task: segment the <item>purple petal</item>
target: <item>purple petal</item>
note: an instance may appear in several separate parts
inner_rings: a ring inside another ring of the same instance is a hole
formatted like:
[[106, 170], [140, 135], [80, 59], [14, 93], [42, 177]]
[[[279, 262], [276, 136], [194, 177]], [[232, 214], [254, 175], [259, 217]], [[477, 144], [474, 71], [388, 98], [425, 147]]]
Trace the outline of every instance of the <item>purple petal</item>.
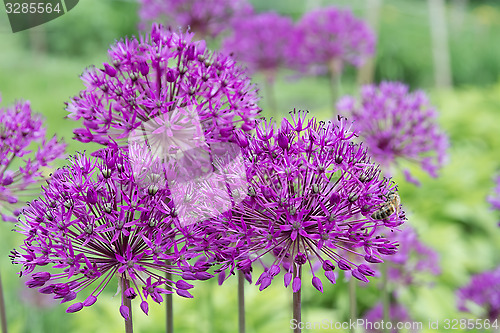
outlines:
[[80, 311], [83, 307], [83, 304], [81, 303], [75, 303], [68, 307], [66, 311], [68, 313], [72, 313]]
[[323, 292], [323, 286], [321, 281], [318, 277], [314, 276], [312, 280], [312, 284], [318, 291]]
[[91, 306], [97, 301], [97, 297], [96, 297], [92, 295], [90, 295], [83, 303], [84, 306], [89, 307], [87, 306]]
[[337, 283], [336, 282], [336, 276], [334, 272], [335, 271], [325, 271], [325, 275], [329, 281], [333, 284]]
[[288, 287], [292, 279], [292, 273], [289, 272], [284, 275], [284, 283], [285, 287]]
[[193, 298], [193, 297], [187, 290], [177, 289], [176, 291], [178, 295], [184, 297], [189, 298]]
[[261, 282], [259, 288], [260, 291], [263, 291], [265, 289], [271, 284], [272, 280], [268, 277], [264, 277]]
[[294, 293], [299, 291], [301, 287], [301, 279], [299, 277], [295, 277], [293, 280], [292, 285], [292, 289]]
[[140, 305], [141, 310], [147, 315], [148, 315], [149, 307], [147, 302], [146, 301], [142, 301]]
[[176, 288], [179, 289], [186, 290], [190, 289], [194, 287], [194, 285], [192, 285], [182, 280], [178, 280], [176, 283]]
[[357, 270], [352, 270], [351, 272], [353, 276], [359, 280], [363, 281], [364, 282], [368, 283], [369, 281], [362, 273]]
[[130, 311], [128, 307], [124, 305], [121, 305], [119, 309], [121, 316], [126, 320], [128, 320], [130, 315]]

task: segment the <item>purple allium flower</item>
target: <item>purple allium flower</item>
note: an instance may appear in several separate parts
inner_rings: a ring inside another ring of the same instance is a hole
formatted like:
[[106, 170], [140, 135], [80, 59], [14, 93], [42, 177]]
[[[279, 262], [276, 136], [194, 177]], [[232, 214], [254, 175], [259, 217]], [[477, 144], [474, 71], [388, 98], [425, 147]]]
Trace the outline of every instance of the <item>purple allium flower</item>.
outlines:
[[[338, 110], [345, 113], [354, 120], [354, 128], [368, 147], [370, 153], [377, 162], [381, 164], [385, 172], [389, 172], [389, 168], [397, 165], [400, 159], [404, 159], [421, 164], [422, 169], [433, 177], [437, 177], [437, 172], [447, 160], [448, 139], [437, 123], [437, 111], [430, 105], [426, 94], [422, 91], [409, 92], [409, 88], [405, 84], [397, 82], [382, 82], [379, 86], [367, 85], [362, 88], [360, 102], [356, 103], [355, 97], [347, 96], [341, 99], [337, 105]], [[418, 180], [414, 179], [408, 170], [404, 170], [405, 177], [410, 182], [418, 184]]]
[[168, 189], [151, 186], [141, 188], [135, 180], [128, 156], [123, 150], [106, 148], [98, 152], [99, 159], [91, 158], [78, 154], [70, 159], [70, 165], [55, 172], [39, 199], [32, 201], [23, 213], [24, 218], [17, 226], [25, 237], [24, 244], [11, 254], [13, 263], [24, 265], [21, 274], [32, 277], [26, 284], [29, 288], [39, 288], [40, 293], [51, 294], [62, 303], [72, 301], [80, 294], [86, 294], [86, 300], [69, 305], [67, 312], [75, 312], [95, 303], [100, 294], [116, 275], [121, 283], [122, 305], [119, 312], [126, 318], [129, 310], [123, 303], [125, 297], [132, 299], [138, 297], [141, 301], [141, 309], [147, 314], [149, 300], [162, 303], [164, 294], [173, 293], [164, 287], [169, 286], [180, 296], [192, 297], [188, 290], [193, 286], [181, 280], [176, 282], [165, 279], [166, 272], [178, 275], [185, 273], [194, 278], [205, 277], [207, 266], [202, 261], [191, 266], [186, 263], [191, 258], [181, 232], [189, 232], [178, 228], [176, 212], [170, 201]]
[[[5, 221], [16, 222], [22, 207], [31, 195], [37, 194], [33, 190], [40, 181], [44, 180], [43, 171], [49, 170], [51, 162], [58, 158], [62, 158], [66, 145], [54, 136], [50, 140], [46, 140], [46, 129], [43, 125], [43, 117], [37, 114], [32, 114], [30, 103], [26, 102], [16, 102], [13, 107], [5, 108], [0, 108], [0, 219]], [[36, 152], [32, 153], [33, 143], [37, 146]]]
[[264, 71], [272, 80], [278, 69], [288, 63], [291, 56], [289, 44], [293, 33], [293, 22], [289, 17], [285, 17], [273, 12], [264, 13], [248, 16], [234, 21], [232, 35], [228, 36], [223, 42], [223, 49], [228, 53], [233, 53], [235, 58], [245, 63], [251, 71]]
[[[412, 320], [408, 313], [407, 309], [403, 305], [399, 304], [391, 304], [389, 310], [389, 318], [392, 324], [392, 329], [388, 332], [395, 333], [401, 332], [397, 328], [397, 323], [401, 323], [409, 328], [403, 332], [418, 332], [418, 329], [411, 329], [412, 327], [416, 327], [416, 325], [412, 325]], [[365, 323], [365, 329], [367, 333], [382, 333], [386, 330], [380, 328], [382, 322], [384, 318], [383, 311], [383, 303], [379, 303], [367, 312], [363, 318]], [[384, 326], [382, 327], [387, 327], [387, 323], [384, 322]]]
[[458, 303], [457, 303], [459, 311], [471, 312], [470, 303], [474, 303], [483, 308], [484, 312], [483, 317], [492, 320], [498, 319], [500, 315], [500, 267], [491, 271], [487, 271], [473, 276], [470, 282], [467, 286], [458, 289], [457, 293]]
[[244, 72], [231, 58], [207, 50], [204, 41], [193, 42], [193, 33], [176, 33], [154, 24], [150, 33], [137, 39], [133, 37], [116, 43], [109, 51], [110, 64], [105, 63], [102, 69], [88, 68], [81, 77], [87, 87], [68, 104], [69, 117], [75, 120], [83, 119], [84, 128], [75, 129], [76, 138], [83, 142], [94, 142], [106, 144], [125, 139], [135, 129], [141, 129], [141, 125], [164, 114], [180, 109], [192, 110], [198, 118], [208, 142], [231, 141], [234, 127], [240, 127], [247, 132], [255, 127], [255, 119], [260, 110], [256, 104], [258, 99], [256, 89]]
[[153, 21], [162, 22], [175, 29], [180, 26], [184, 29], [188, 28], [203, 38], [216, 36], [230, 26], [230, 21], [252, 11], [251, 7], [246, 0], [140, 0], [141, 5], [139, 13], [143, 26]]
[[434, 275], [439, 275], [441, 271], [439, 264], [439, 255], [435, 251], [424, 244], [420, 241], [417, 234], [413, 228], [407, 225], [398, 233], [391, 233], [386, 237], [390, 240], [398, 240], [401, 244], [396, 254], [386, 258], [389, 264], [388, 271], [388, 277], [390, 281], [396, 282], [398, 286], [413, 284], [416, 273], [427, 272]]
[[[305, 69], [315, 65], [324, 66], [332, 66], [332, 63], [336, 63], [341, 68], [344, 63], [349, 63], [357, 67], [362, 65], [367, 57], [371, 56], [374, 52], [375, 44], [375, 35], [365, 22], [355, 17], [350, 10], [333, 7], [327, 7], [325, 8], [319, 8], [305, 14], [297, 24], [295, 30], [295, 36], [294, 41], [291, 46], [293, 51], [296, 65], [300, 68]], [[338, 71], [339, 67], [334, 69]]]
[[363, 146], [353, 143], [354, 134], [350, 130], [351, 125], [340, 116], [338, 121], [326, 123], [307, 118], [307, 112], [293, 111], [290, 120], [284, 119], [280, 127], [271, 121], [264, 120], [259, 123], [254, 137], [247, 136], [239, 139], [248, 163], [246, 173], [249, 181], [248, 196], [219, 222], [229, 235], [228, 242], [234, 244], [231, 248], [238, 269], [249, 275], [253, 263], [260, 260], [266, 254], [271, 253], [272, 263], [259, 278], [257, 282], [261, 290], [269, 286], [274, 277], [284, 270], [285, 287], [291, 283], [294, 291], [300, 289], [301, 279], [292, 275], [293, 267], [310, 265], [313, 277], [312, 284], [318, 290], [322, 290], [321, 280], [317, 277], [311, 262], [317, 260], [329, 281], [335, 283], [334, 269], [349, 270], [356, 278], [368, 282], [367, 276], [373, 276], [374, 271], [364, 264], [355, 264], [353, 259], [339, 255], [342, 250], [348, 249], [354, 257], [362, 257], [367, 262], [382, 262], [379, 256], [394, 254], [397, 250], [397, 242], [375, 235], [382, 229], [389, 230], [404, 223], [404, 213], [392, 214], [384, 219], [376, 220], [370, 216], [385, 203], [387, 194], [395, 189], [395, 185], [386, 179], [382, 179], [377, 165], [371, 162]]

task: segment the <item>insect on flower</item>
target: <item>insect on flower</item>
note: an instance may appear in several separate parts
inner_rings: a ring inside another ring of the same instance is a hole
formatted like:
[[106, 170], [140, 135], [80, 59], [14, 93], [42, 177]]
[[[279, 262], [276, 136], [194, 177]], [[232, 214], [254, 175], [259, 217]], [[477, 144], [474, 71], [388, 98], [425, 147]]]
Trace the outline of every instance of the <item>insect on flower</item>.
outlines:
[[401, 203], [400, 196], [394, 190], [387, 194], [387, 199], [380, 208], [373, 213], [371, 217], [376, 220], [382, 220], [386, 219], [390, 216], [395, 213], [399, 216]]

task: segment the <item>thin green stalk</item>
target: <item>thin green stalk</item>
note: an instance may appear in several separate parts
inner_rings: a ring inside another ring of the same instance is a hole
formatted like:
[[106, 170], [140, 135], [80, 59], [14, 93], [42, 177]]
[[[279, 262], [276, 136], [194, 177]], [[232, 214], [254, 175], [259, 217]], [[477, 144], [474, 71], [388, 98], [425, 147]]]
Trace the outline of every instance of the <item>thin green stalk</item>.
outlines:
[[[173, 296], [171, 293], [167, 293], [166, 296], [165, 303], [166, 301], [166, 333], [172, 333], [174, 332], [173, 323]], [[165, 276], [168, 281], [172, 281], [172, 274], [168, 271], [165, 275]], [[171, 285], [167, 284], [166, 286], [166, 290], [171, 291], [172, 291]], [[168, 267], [168, 262], [167, 265]]]
[[245, 280], [244, 273], [240, 271], [238, 271], [238, 315], [239, 333], [245, 333], [245, 305], [244, 284]]
[[0, 315], [2, 331], [3, 333], [7, 333], [8, 331], [6, 316], [5, 306], [3, 290], [3, 286], [1, 278], [1, 273], [0, 275]]
[[[352, 275], [349, 281], [349, 308], [350, 318], [351, 322], [356, 322], [357, 318], [357, 312], [356, 287], [357, 281]], [[355, 328], [350, 325], [350, 332], [353, 333], [355, 332]]]
[[387, 324], [390, 320], [390, 314], [389, 316], [390, 306], [389, 296], [388, 285], [388, 264], [386, 263], [382, 263], [382, 294], [383, 310], [384, 330], [387, 333], [391, 332], [387, 326]]
[[273, 74], [266, 74], [265, 77], [264, 84], [265, 92], [267, 100], [267, 104], [271, 113], [269, 114], [277, 118], [278, 114], [277, 104], [276, 100], [274, 86], [274, 79], [272, 75]]
[[125, 320], [125, 333], [133, 333], [133, 325], [132, 312], [131, 299], [125, 296], [124, 292], [129, 288], [129, 286], [128, 279], [124, 278], [121, 279], [122, 285], [122, 293], [123, 305], [125, 305], [129, 310], [129, 318]]
[[[293, 293], [293, 317], [295, 324], [296, 322], [296, 326], [294, 329], [294, 333], [301, 333], [302, 331], [299, 324], [301, 323], [301, 289], [297, 290], [299, 291]], [[298, 265], [294, 264], [293, 267], [293, 278], [297, 277], [301, 279], [302, 271], [302, 265]]]
[[341, 79], [341, 75], [342, 65], [341, 60], [337, 59], [334, 59], [330, 61], [329, 66], [330, 77], [331, 93], [333, 112], [336, 113], [336, 104], [340, 94]]

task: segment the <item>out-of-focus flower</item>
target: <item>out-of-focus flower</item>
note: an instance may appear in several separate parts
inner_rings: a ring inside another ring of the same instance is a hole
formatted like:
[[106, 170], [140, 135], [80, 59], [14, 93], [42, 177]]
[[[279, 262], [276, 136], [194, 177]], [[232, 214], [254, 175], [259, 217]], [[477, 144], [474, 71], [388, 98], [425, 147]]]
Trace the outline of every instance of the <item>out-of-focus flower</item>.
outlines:
[[289, 44], [293, 33], [293, 22], [289, 17], [285, 17], [273, 12], [259, 14], [243, 17], [234, 21], [232, 34], [223, 41], [223, 48], [227, 54], [233, 53], [235, 58], [245, 63], [251, 71], [263, 71], [272, 81], [277, 70], [290, 62], [291, 57]]
[[31, 202], [24, 212], [24, 218], [18, 225], [19, 231], [26, 237], [22, 246], [11, 252], [13, 263], [24, 265], [21, 274], [31, 276], [26, 285], [31, 288], [38, 288], [41, 293], [52, 294], [63, 303], [75, 300], [79, 294], [86, 294], [84, 302], [76, 302], [68, 307], [67, 312], [76, 312], [87, 306], [91, 306], [114, 277], [119, 279], [122, 298], [121, 314], [127, 319], [129, 310], [123, 303], [124, 298], [132, 299], [138, 297], [141, 301], [141, 309], [148, 314], [148, 301], [162, 303], [164, 294], [171, 293], [167, 286], [183, 297], [192, 297], [188, 290], [193, 286], [181, 279], [174, 282], [165, 278], [165, 273], [203, 279], [211, 277], [206, 271], [208, 265], [201, 261], [189, 266], [187, 260], [198, 255], [189, 253], [183, 233], [189, 233], [188, 229], [180, 228], [175, 208], [171, 202], [167, 188], [159, 188], [153, 182], [148, 186], [139, 186], [134, 176], [128, 156], [123, 150], [106, 148], [97, 153], [99, 159], [91, 158], [78, 154], [70, 159], [70, 165], [55, 172], [40, 198]]
[[439, 264], [439, 257], [437, 252], [420, 242], [417, 234], [412, 227], [405, 225], [400, 233], [391, 233], [386, 237], [390, 240], [398, 240], [401, 244], [398, 251], [395, 255], [386, 258], [389, 265], [388, 270], [388, 279], [399, 286], [404, 285], [408, 285], [413, 283], [416, 275], [423, 272], [427, 272], [434, 275], [440, 274], [441, 270]]
[[459, 311], [471, 312], [470, 303], [474, 303], [483, 308], [483, 317], [492, 321], [499, 318], [500, 314], [500, 268], [496, 268], [495, 270], [484, 272], [473, 276], [470, 282], [467, 286], [458, 289], [457, 294], [458, 301], [457, 303]]
[[[404, 332], [411, 332], [412, 333], [420, 331], [414, 327], [418, 325], [414, 325], [412, 320], [408, 313], [407, 309], [403, 305], [399, 304], [391, 304], [389, 308], [389, 318], [392, 324], [392, 329], [388, 332], [394, 333], [403, 332], [403, 330], [398, 330], [397, 323], [401, 323], [403, 325], [407, 328]], [[387, 332], [382, 327], [382, 321], [384, 320], [383, 309], [383, 303], [379, 303], [367, 312], [364, 317], [365, 329], [367, 333], [380, 333]], [[384, 328], [387, 327], [387, 323], [384, 322]], [[419, 324], [416, 321], [415, 324]]]
[[269, 286], [274, 278], [284, 269], [284, 282], [287, 287], [291, 282], [294, 292], [301, 288], [301, 278], [297, 273], [303, 265], [310, 265], [313, 277], [312, 284], [319, 292], [323, 290], [322, 282], [313, 269], [313, 262], [317, 262], [330, 282], [335, 283], [334, 268], [351, 272], [357, 279], [368, 282], [367, 277], [373, 276], [374, 271], [364, 264], [356, 264], [354, 259], [340, 255], [342, 250], [349, 249], [353, 257], [360, 257], [369, 263], [382, 262], [381, 255], [390, 255], [397, 252], [397, 243], [376, 235], [380, 230], [395, 228], [404, 222], [404, 213], [396, 213], [379, 220], [372, 218], [373, 213], [386, 203], [386, 195], [395, 189], [395, 185], [387, 179], [380, 178], [378, 166], [371, 162], [365, 150], [353, 142], [354, 133], [350, 131], [351, 125], [344, 119], [339, 117], [338, 121], [326, 123], [307, 118], [307, 112], [293, 111], [291, 121], [284, 119], [279, 129], [274, 122], [264, 120], [259, 123], [254, 137], [244, 136], [238, 138], [247, 162], [247, 175], [249, 182], [248, 197], [221, 218], [218, 225], [226, 232], [230, 262], [220, 268], [225, 269], [235, 262], [237, 268], [248, 275], [252, 269], [252, 264], [267, 254], [271, 254], [272, 263], [259, 278], [257, 282], [261, 291]]
[[319, 8], [305, 14], [296, 25], [294, 42], [290, 45], [294, 54], [294, 63], [301, 69], [307, 69], [314, 65], [319, 66], [328, 67], [332, 70], [338, 73], [341, 69], [344, 63], [349, 63], [358, 67], [364, 63], [365, 59], [371, 56], [374, 52], [376, 38], [375, 35], [365, 22], [355, 17], [350, 10], [333, 7], [328, 7], [324, 8]]
[[[110, 64], [105, 62], [102, 69], [88, 68], [81, 77], [87, 88], [71, 100], [67, 107], [70, 118], [76, 120], [83, 119], [83, 127], [75, 130], [76, 139], [86, 143], [91, 141], [106, 145], [125, 140], [133, 130], [141, 130], [144, 123], [161, 118], [164, 113], [178, 112], [186, 122], [191, 118], [197, 118], [207, 142], [224, 142], [232, 140], [234, 128], [240, 128], [246, 131], [255, 128], [255, 119], [260, 111], [256, 103], [258, 99], [256, 89], [242, 69], [229, 57], [207, 50], [204, 41], [192, 41], [193, 33], [176, 33], [154, 24], [150, 33], [137, 39], [133, 38], [118, 42], [109, 49]], [[162, 129], [168, 133], [170, 128]]]
[[184, 29], [188, 28], [203, 38], [211, 37], [215, 37], [230, 26], [230, 22], [234, 19], [238, 19], [244, 15], [253, 11], [249, 3], [245, 0], [140, 0], [140, 6], [139, 15], [144, 26], [154, 21], [164, 23], [174, 29], [181, 27]]
[[[367, 85], [362, 88], [360, 100], [357, 104], [355, 97], [347, 96], [338, 101], [337, 107], [339, 111], [343, 112], [354, 120], [354, 128], [368, 147], [370, 155], [382, 166], [384, 172], [390, 172], [390, 168], [398, 165], [399, 158], [418, 163], [431, 177], [437, 177], [437, 172], [447, 160], [448, 139], [437, 123], [437, 111], [430, 105], [426, 94], [422, 91], [409, 92], [409, 88], [405, 84], [397, 82], [383, 82], [378, 85]], [[418, 184], [418, 180], [413, 177], [408, 170], [403, 170], [407, 181]]]
[[[48, 140], [46, 138], [46, 129], [43, 125], [43, 118], [37, 114], [32, 114], [30, 103], [26, 102], [16, 102], [14, 107], [0, 108], [0, 218], [5, 221], [16, 222], [22, 207], [31, 195], [36, 195], [36, 187], [44, 178], [44, 172], [49, 170], [51, 162], [63, 156], [66, 145], [62, 141], [58, 141], [55, 136]], [[31, 151], [37, 146], [36, 153]]]

